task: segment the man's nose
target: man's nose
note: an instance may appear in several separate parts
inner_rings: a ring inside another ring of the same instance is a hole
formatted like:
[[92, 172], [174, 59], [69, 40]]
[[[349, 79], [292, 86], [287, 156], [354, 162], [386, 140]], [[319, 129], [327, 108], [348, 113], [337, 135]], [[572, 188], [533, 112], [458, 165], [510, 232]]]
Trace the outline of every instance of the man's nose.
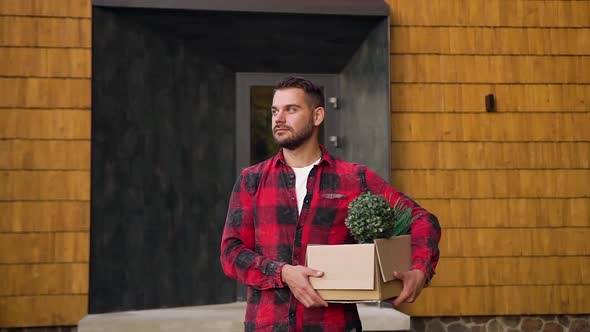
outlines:
[[285, 122], [285, 113], [281, 110], [278, 110], [273, 118], [274, 122], [282, 123]]

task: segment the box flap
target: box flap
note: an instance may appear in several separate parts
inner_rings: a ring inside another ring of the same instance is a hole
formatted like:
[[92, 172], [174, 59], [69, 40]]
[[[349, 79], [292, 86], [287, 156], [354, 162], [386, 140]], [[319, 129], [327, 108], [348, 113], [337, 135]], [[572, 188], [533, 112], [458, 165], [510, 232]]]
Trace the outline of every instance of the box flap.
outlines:
[[402, 272], [407, 271], [411, 268], [412, 257], [411, 244], [411, 235], [403, 235], [401, 236], [394, 237], [387, 239], [378, 239], [374, 241], [375, 243], [381, 274], [384, 281], [387, 282], [395, 279], [393, 275], [394, 271]]
[[307, 250], [307, 267], [324, 272], [324, 276], [320, 278], [310, 277], [310, 282], [315, 289], [366, 289], [371, 290], [374, 288], [375, 268], [375, 244], [355, 244], [353, 245], [308, 245]]

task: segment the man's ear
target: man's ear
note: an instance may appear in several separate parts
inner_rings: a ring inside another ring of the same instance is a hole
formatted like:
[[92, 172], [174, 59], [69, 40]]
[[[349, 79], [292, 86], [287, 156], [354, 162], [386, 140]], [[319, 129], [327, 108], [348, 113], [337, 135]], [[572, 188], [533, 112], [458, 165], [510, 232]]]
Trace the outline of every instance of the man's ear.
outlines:
[[320, 126], [323, 121], [324, 121], [325, 115], [325, 108], [323, 107], [317, 107], [313, 112], [313, 122], [315, 126]]

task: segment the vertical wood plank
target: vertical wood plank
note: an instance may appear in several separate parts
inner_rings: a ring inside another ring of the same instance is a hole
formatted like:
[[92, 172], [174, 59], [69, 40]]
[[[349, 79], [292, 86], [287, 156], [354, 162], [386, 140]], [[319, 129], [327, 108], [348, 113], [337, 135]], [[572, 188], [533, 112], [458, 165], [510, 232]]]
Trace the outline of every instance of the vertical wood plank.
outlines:
[[3, 287], [0, 287], [0, 296], [24, 296], [47, 295], [78, 294], [87, 294], [88, 288], [88, 263], [66, 263], [64, 264], [30, 264], [0, 265], [0, 275], [4, 276], [2, 283]]
[[64, 200], [89, 201], [90, 197], [90, 172], [86, 171], [0, 171], [0, 180], [3, 184], [0, 188], [0, 200], [12, 201], [27, 200]]
[[90, 48], [91, 44], [91, 22], [89, 19], [67, 18], [18, 17], [12, 16], [0, 16], [0, 46], [37, 47], [61, 47]]
[[0, 326], [17, 327], [76, 325], [87, 313], [88, 295], [40, 295], [38, 296], [6, 297], [0, 297]]
[[91, 0], [53, 0], [49, 1], [43, 0], [3, 0], [0, 3], [0, 15], [32, 16], [73, 17], [82, 17], [91, 18]]

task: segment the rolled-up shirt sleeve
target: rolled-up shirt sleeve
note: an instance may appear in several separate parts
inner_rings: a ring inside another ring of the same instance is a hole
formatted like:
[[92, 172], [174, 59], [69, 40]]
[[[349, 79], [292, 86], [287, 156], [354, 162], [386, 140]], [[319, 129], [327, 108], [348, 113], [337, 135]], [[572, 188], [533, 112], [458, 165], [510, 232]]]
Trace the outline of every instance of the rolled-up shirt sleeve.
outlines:
[[412, 217], [416, 219], [411, 226], [412, 260], [412, 269], [418, 269], [424, 272], [427, 279], [427, 285], [432, 281], [439, 258], [439, 243], [441, 236], [441, 228], [438, 219], [432, 214], [420, 206], [410, 198], [404, 194], [395, 190], [377, 174], [370, 169], [366, 169], [366, 179], [368, 189], [375, 194], [382, 194], [389, 202], [393, 207], [398, 201], [412, 209]]
[[281, 279], [281, 270], [285, 263], [272, 260], [254, 251], [255, 245], [255, 236], [253, 206], [253, 193], [249, 191], [245, 183], [245, 176], [243, 172], [235, 183], [231, 195], [221, 243], [221, 263], [224, 273], [228, 276], [246, 285], [259, 289], [281, 288], [285, 286]]

